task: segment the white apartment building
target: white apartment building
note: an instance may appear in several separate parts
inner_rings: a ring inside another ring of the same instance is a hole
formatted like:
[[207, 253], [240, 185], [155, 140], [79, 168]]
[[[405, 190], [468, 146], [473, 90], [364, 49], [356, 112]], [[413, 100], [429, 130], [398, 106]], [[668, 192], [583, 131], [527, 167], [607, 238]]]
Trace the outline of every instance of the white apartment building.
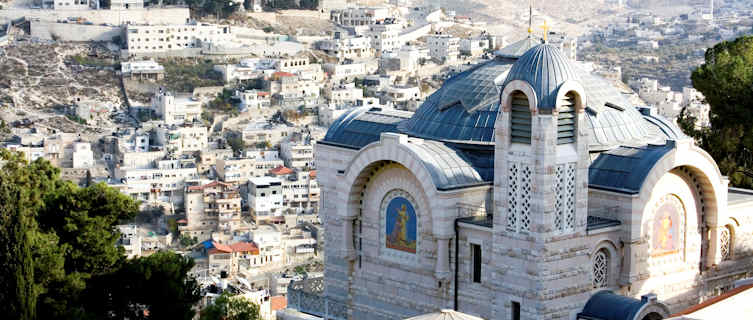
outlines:
[[459, 40], [459, 52], [466, 55], [473, 56], [479, 56], [484, 53], [485, 50], [490, 49], [490, 40], [486, 37], [477, 37], [473, 38], [467, 38]]
[[366, 67], [366, 63], [337, 64], [332, 63], [328, 63], [324, 65], [324, 69], [327, 73], [330, 79], [336, 82], [344, 80], [351, 80], [357, 77], [361, 77], [367, 75]]
[[284, 262], [284, 244], [282, 240], [282, 232], [277, 229], [274, 225], [266, 224], [260, 224], [256, 229], [249, 231], [249, 239], [259, 247], [261, 261], [260, 263], [268, 265], [280, 264]]
[[208, 147], [208, 131], [206, 126], [195, 124], [197, 125], [179, 125], [161, 126], [155, 129], [156, 133], [156, 142], [162, 145], [166, 152], [173, 152], [179, 154], [185, 152], [201, 151]]
[[280, 124], [276, 124], [264, 121], [258, 121], [256, 122], [250, 122], [242, 131], [242, 137], [248, 146], [252, 146], [263, 143], [274, 146], [279, 144], [284, 139], [289, 136], [292, 132], [296, 131], [296, 127]]
[[431, 58], [442, 63], [451, 63], [457, 60], [459, 52], [459, 38], [445, 34], [435, 34], [427, 37], [426, 40], [429, 50], [429, 54]]
[[183, 191], [186, 181], [194, 180], [199, 178], [196, 166], [193, 162], [185, 160], [162, 160], [157, 163], [157, 168], [127, 168], [122, 167], [115, 170], [116, 178], [120, 179], [120, 183], [112, 186], [120, 189], [124, 193], [137, 200], [152, 202], [161, 202], [174, 204], [178, 205], [183, 204]]
[[256, 223], [258, 224], [273, 217], [283, 216], [283, 201], [282, 180], [275, 177], [257, 177], [249, 179], [248, 186], [248, 200], [250, 213]]
[[385, 51], [391, 51], [400, 48], [403, 44], [399, 36], [399, 25], [372, 25], [366, 34], [371, 40], [371, 45], [377, 55]]
[[345, 26], [363, 26], [370, 25], [385, 21], [385, 19], [390, 18], [390, 12], [388, 8], [380, 7], [369, 8], [361, 7], [355, 7], [353, 8], [349, 8], [330, 11], [330, 19], [335, 23]]
[[219, 45], [226, 44], [235, 39], [230, 26], [224, 25], [216, 25], [200, 23], [201, 24], [171, 25], [128, 25], [126, 29], [126, 39], [128, 54], [152, 53], [165, 52], [173, 50], [180, 50], [190, 48], [201, 48], [209, 44]]
[[239, 64], [235, 64], [215, 65], [213, 69], [218, 72], [222, 73], [224, 82], [228, 83], [236, 81], [243, 81], [251, 79], [255, 79], [267, 73], [272, 73], [276, 68], [278, 61], [275, 59], [259, 58], [242, 59]]
[[283, 182], [283, 206], [287, 209], [300, 213], [313, 209], [317, 210], [320, 198], [320, 189], [316, 180], [316, 171], [296, 171], [283, 176], [279, 176]]
[[140, 229], [138, 225], [132, 224], [127, 225], [119, 225], [117, 226], [120, 232], [120, 237], [117, 244], [124, 247], [126, 257], [129, 259], [141, 256], [141, 238]]
[[236, 95], [240, 100], [241, 103], [240, 106], [241, 111], [245, 111], [249, 109], [256, 109], [267, 108], [271, 106], [270, 92], [253, 89], [253, 90], [238, 91]]
[[189, 123], [200, 121], [200, 117], [202, 109], [201, 107], [202, 103], [199, 99], [190, 95], [175, 95], [160, 88], [152, 100], [152, 107], [155, 113], [162, 118], [165, 124], [169, 125]]
[[152, 80], [156, 81], [164, 79], [164, 67], [153, 60], [144, 60], [142, 61], [133, 61], [121, 63], [121, 72], [124, 77], [131, 77], [132, 79], [143, 80]]
[[428, 49], [422, 48], [415, 46], [403, 46], [398, 50], [392, 51], [383, 53], [383, 54], [380, 60], [380, 65], [383, 70], [388, 71], [404, 72], [411, 73], [417, 71], [419, 67], [419, 62], [421, 58], [429, 58], [428, 53]]
[[384, 89], [384, 95], [387, 101], [394, 103], [403, 103], [409, 101], [415, 101], [421, 99], [421, 94], [419, 86], [411, 86], [391, 85]]
[[320, 81], [306, 80], [294, 74], [287, 72], [275, 72], [268, 83], [269, 89], [273, 96], [273, 104], [277, 105], [290, 106], [308, 105], [318, 102], [320, 95]]
[[335, 120], [356, 106], [345, 104], [338, 104], [331, 103], [318, 106], [318, 117], [319, 125], [325, 127], [329, 127]]
[[282, 142], [280, 146], [281, 156], [284, 161], [286, 166], [293, 169], [308, 169], [315, 168], [313, 152], [314, 144], [310, 137], [306, 136], [301, 139], [292, 139]]
[[265, 176], [270, 170], [278, 167], [284, 164], [283, 160], [279, 158], [278, 152], [272, 150], [258, 151], [248, 151], [245, 158], [229, 158], [217, 159], [215, 167], [219, 178], [224, 182], [241, 183], [245, 183], [252, 178]]
[[358, 37], [324, 40], [317, 43], [318, 48], [330, 55], [334, 55], [341, 61], [345, 59], [359, 59], [370, 58], [374, 56], [374, 51], [371, 40], [369, 37], [360, 36]]
[[73, 152], [72, 156], [73, 168], [91, 168], [95, 165], [93, 152], [91, 148], [91, 144], [87, 142], [75, 142], [73, 148]]
[[333, 88], [324, 88], [324, 96], [330, 104], [338, 105], [345, 104], [355, 104], [355, 100], [356, 101], [363, 98], [363, 89], [355, 86], [355, 83], [350, 83], [336, 86]]

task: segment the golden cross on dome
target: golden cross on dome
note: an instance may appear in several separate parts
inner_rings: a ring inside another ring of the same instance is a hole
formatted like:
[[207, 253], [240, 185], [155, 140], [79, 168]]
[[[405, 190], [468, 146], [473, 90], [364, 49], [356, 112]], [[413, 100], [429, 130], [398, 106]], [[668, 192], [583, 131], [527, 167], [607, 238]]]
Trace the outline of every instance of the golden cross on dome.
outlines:
[[545, 20], [543, 25], [538, 27], [543, 28], [544, 32], [543, 39], [545, 43], [547, 41], [547, 37], [549, 32], [550, 26], [548, 25], [546, 20]]

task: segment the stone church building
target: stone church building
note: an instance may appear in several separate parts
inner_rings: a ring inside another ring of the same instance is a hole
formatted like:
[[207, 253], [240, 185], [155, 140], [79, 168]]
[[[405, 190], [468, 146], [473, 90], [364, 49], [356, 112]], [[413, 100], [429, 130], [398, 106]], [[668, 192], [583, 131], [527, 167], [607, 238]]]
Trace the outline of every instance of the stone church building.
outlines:
[[753, 275], [753, 191], [731, 188], [713, 159], [671, 122], [656, 114], [655, 109], [632, 105], [613, 84], [584, 70], [554, 47], [529, 38], [498, 51], [495, 59], [475, 66], [448, 79], [415, 113], [368, 107], [354, 109], [337, 120], [316, 147], [315, 155], [322, 192], [321, 214], [326, 232], [324, 294], [331, 319], [401, 319], [446, 308], [488, 319], [660, 319], [730, 289], [734, 281]]

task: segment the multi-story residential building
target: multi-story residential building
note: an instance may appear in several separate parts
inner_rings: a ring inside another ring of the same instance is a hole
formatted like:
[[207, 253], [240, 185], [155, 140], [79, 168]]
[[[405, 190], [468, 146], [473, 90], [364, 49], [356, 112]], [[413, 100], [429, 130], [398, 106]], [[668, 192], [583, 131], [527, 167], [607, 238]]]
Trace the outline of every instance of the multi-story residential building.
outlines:
[[94, 156], [93, 152], [91, 148], [91, 144], [87, 142], [77, 142], [73, 144], [72, 163], [72, 168], [89, 168], [94, 167], [95, 164], [94, 160]]
[[295, 134], [289, 139], [280, 144], [281, 157], [284, 161], [286, 166], [293, 169], [309, 169], [315, 167], [313, 154], [314, 144], [313, 140], [309, 135], [304, 136], [300, 134]]
[[484, 53], [486, 50], [493, 49], [488, 38], [489, 37], [481, 36], [480, 37], [466, 38], [460, 40], [458, 49], [461, 54], [472, 56], [478, 56]]
[[129, 259], [141, 256], [141, 238], [140, 229], [138, 225], [132, 224], [126, 225], [117, 225], [120, 232], [120, 238], [117, 244], [124, 247], [126, 257]]
[[374, 50], [372, 47], [371, 38], [363, 36], [357, 36], [359, 37], [345, 38], [338, 38], [320, 41], [316, 44], [319, 49], [330, 55], [336, 56], [341, 61], [345, 59], [359, 59], [370, 58], [374, 56]]
[[133, 61], [121, 63], [121, 71], [123, 76], [136, 80], [149, 80], [158, 81], [164, 79], [164, 67], [153, 60], [144, 60], [142, 61]]
[[457, 60], [459, 52], [459, 38], [445, 34], [435, 34], [427, 37], [427, 44], [429, 48], [429, 54], [431, 58], [441, 63], [451, 63]]
[[367, 74], [366, 67], [366, 63], [359, 63], [341, 64], [329, 63], [324, 65], [324, 69], [327, 73], [329, 77], [333, 82], [337, 82], [345, 80], [351, 80], [357, 77], [361, 77]]
[[230, 234], [241, 228], [241, 199], [237, 185], [218, 181], [214, 181], [207, 184], [194, 184], [186, 186], [185, 190], [186, 225], [179, 227], [181, 234], [203, 241], [210, 238], [214, 232]]
[[419, 63], [422, 58], [428, 58], [428, 49], [422, 48], [415, 46], [403, 46], [398, 50], [383, 53], [380, 60], [380, 68], [387, 72], [404, 72], [411, 73], [417, 71], [419, 67]]
[[316, 181], [316, 171], [295, 171], [286, 167], [280, 167], [270, 171], [270, 175], [280, 178], [283, 182], [282, 186], [283, 190], [283, 206], [287, 209], [300, 213], [313, 209], [316, 210], [318, 207], [320, 196], [320, 192], [319, 187]]
[[199, 151], [207, 149], [208, 145], [208, 134], [206, 126], [195, 124], [160, 126], [155, 129], [156, 142], [162, 145], [166, 152], [179, 154], [185, 152]]
[[276, 124], [264, 121], [250, 122], [242, 131], [242, 136], [247, 145], [251, 146], [264, 144], [273, 146], [277, 145], [291, 133], [297, 130], [295, 127], [281, 124]]
[[284, 263], [284, 246], [282, 233], [276, 226], [269, 224], [262, 224], [257, 226], [257, 228], [249, 231], [249, 239], [258, 246], [260, 258], [259, 264], [272, 265]]
[[340, 105], [341, 104], [354, 104], [356, 100], [363, 98], [363, 89], [355, 86], [355, 83], [349, 83], [347, 84], [339, 85], [332, 87], [328, 87], [324, 89], [324, 96], [330, 104]]
[[284, 106], [295, 106], [312, 104], [317, 103], [320, 95], [320, 85], [319, 81], [310, 80], [306, 80], [295, 74], [281, 71], [273, 74], [267, 82], [267, 86], [270, 92], [273, 96], [273, 104]]
[[371, 25], [365, 34], [371, 39], [371, 45], [376, 54], [380, 55], [386, 51], [392, 51], [401, 47], [403, 44], [399, 36], [399, 31], [402, 27], [400, 25], [390, 24], [385, 25]]
[[363, 26], [370, 25], [382, 22], [391, 17], [389, 9], [382, 7], [367, 8], [359, 7], [349, 8], [334, 10], [330, 11], [330, 19], [335, 23], [345, 26]]
[[270, 92], [264, 91], [254, 89], [252, 90], [237, 91], [236, 95], [241, 101], [240, 107], [242, 111], [250, 109], [256, 109], [267, 108], [271, 106]]
[[248, 152], [244, 158], [235, 158], [217, 159], [215, 167], [219, 178], [225, 182], [242, 184], [247, 182], [251, 178], [264, 176], [272, 169], [282, 165], [284, 162], [279, 157], [277, 151], [254, 151]]
[[346, 113], [354, 107], [353, 105], [345, 104], [337, 104], [331, 103], [329, 104], [324, 104], [319, 106], [317, 111], [319, 125], [327, 127], [332, 124], [334, 120]]
[[197, 98], [191, 95], [175, 95], [160, 88], [152, 100], [152, 107], [155, 113], [162, 118], [165, 124], [169, 125], [176, 124], [192, 123], [200, 120], [202, 102]]
[[258, 224], [283, 215], [283, 201], [282, 180], [275, 177], [258, 177], [249, 179], [248, 186], [248, 195], [249, 211], [256, 224]]
[[236, 274], [244, 269], [246, 269], [256, 263], [256, 261], [260, 261], [259, 256], [259, 249], [256, 244], [249, 242], [238, 242], [228, 245], [212, 241], [208, 243], [207, 253], [209, 266], [211, 273], [217, 273], [224, 271], [230, 274]]
[[215, 65], [213, 69], [218, 72], [222, 73], [224, 82], [228, 83], [236, 81], [242, 81], [259, 78], [267, 73], [271, 73], [275, 70], [279, 60], [264, 58], [253, 58], [241, 60], [239, 64], [235, 64]]
[[216, 25], [200, 23], [198, 24], [174, 25], [128, 25], [126, 28], [126, 41], [129, 54], [152, 53], [165, 52], [173, 50], [179, 50], [191, 48], [200, 48], [210, 44], [219, 45], [230, 43], [235, 37], [232, 32], [231, 27], [226, 25]]
[[390, 85], [383, 91], [385, 100], [395, 105], [405, 105], [407, 102], [421, 100], [421, 94], [419, 86], [394, 85]]
[[280, 72], [292, 73], [299, 76], [300, 79], [305, 80], [319, 82], [324, 81], [324, 76], [322, 68], [320, 64], [310, 62], [308, 57], [292, 57], [288, 58], [279, 58], [276, 65], [276, 70]]
[[157, 167], [149, 168], [134, 168], [124, 167], [116, 168], [115, 173], [116, 179], [119, 179], [120, 183], [113, 185], [124, 193], [132, 197], [137, 200], [152, 202], [161, 202], [175, 205], [179, 205], [183, 204], [183, 191], [186, 181], [198, 179], [198, 173], [195, 163], [190, 159], [182, 159], [180, 160], [162, 160], [157, 162]]

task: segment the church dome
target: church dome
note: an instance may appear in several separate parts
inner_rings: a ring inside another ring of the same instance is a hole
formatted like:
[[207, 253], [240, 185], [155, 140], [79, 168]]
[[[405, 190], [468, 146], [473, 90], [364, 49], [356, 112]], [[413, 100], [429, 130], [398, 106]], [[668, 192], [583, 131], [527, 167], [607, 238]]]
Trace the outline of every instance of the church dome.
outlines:
[[538, 104], [538, 109], [551, 109], [555, 107], [556, 103], [557, 91], [564, 82], [570, 80], [579, 80], [575, 67], [570, 63], [569, 59], [562, 54], [559, 49], [549, 44], [541, 44], [532, 48], [519, 58], [512, 67], [505, 81], [504, 85], [516, 80], [526, 81], [533, 88], [537, 96]]
[[553, 108], [556, 91], [564, 81], [575, 80], [582, 85], [586, 99], [585, 128], [589, 133], [589, 151], [599, 152], [622, 146], [638, 146], [650, 143], [662, 143], [667, 139], [675, 139], [683, 135], [677, 127], [654, 113], [638, 109], [626, 99], [620, 91], [608, 81], [583, 69], [563, 56], [554, 46], [544, 44], [534, 46], [518, 60], [499, 56], [495, 59], [475, 66], [448, 79], [438, 90], [428, 97], [415, 113], [367, 109], [348, 113], [336, 121], [331, 127], [323, 141], [332, 144], [357, 149], [378, 140], [380, 132], [399, 132], [420, 138], [490, 149], [495, 143], [494, 129], [500, 102], [500, 95], [506, 83], [513, 79], [526, 81], [539, 92], [543, 93], [538, 102], [545, 101], [544, 96], [551, 95], [552, 102], [547, 105]]

